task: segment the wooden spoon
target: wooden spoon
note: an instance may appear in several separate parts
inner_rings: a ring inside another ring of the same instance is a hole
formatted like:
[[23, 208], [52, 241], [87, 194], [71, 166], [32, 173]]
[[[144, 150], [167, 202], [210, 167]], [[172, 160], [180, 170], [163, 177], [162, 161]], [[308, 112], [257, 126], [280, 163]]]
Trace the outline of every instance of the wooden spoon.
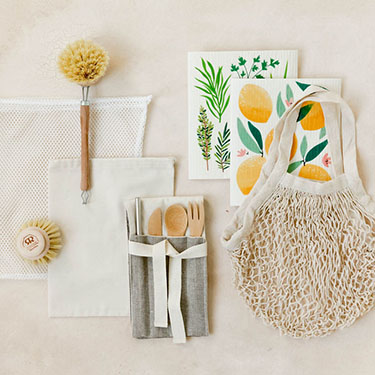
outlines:
[[148, 225], [148, 234], [154, 236], [162, 236], [162, 213], [161, 208], [156, 208], [153, 212], [149, 218]]
[[187, 228], [187, 215], [185, 209], [182, 205], [178, 204], [173, 205], [169, 206], [165, 213], [165, 224], [167, 231], [168, 236], [184, 236]]

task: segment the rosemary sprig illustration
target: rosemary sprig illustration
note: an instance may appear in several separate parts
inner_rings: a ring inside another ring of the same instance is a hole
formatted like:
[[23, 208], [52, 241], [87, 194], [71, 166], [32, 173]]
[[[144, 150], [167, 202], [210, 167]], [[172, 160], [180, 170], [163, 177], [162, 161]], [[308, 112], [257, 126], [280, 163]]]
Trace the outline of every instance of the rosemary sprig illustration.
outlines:
[[229, 104], [230, 96], [228, 93], [230, 75], [225, 79], [224, 79], [222, 66], [216, 71], [210, 62], [201, 58], [202, 69], [195, 67], [196, 70], [200, 73], [201, 77], [200, 78], [195, 78], [200, 85], [196, 85], [195, 87], [204, 93], [200, 95], [205, 98], [207, 107], [213, 116], [221, 123], [222, 117]]
[[216, 145], [215, 146], [216, 154], [215, 152], [216, 161], [218, 168], [224, 172], [230, 165], [230, 152], [229, 148], [230, 142], [230, 129], [228, 128], [228, 124], [226, 123], [223, 130], [222, 134], [219, 130], [217, 140], [218, 144]]
[[[280, 64], [279, 60], [271, 58], [268, 63], [266, 60], [261, 61], [260, 55], [253, 59], [252, 65], [249, 64], [249, 69], [247, 66], [247, 60], [239, 56], [237, 65], [232, 63], [231, 67], [231, 71], [236, 72], [239, 78], [265, 78], [262, 73], [266, 71], [270, 68], [276, 68], [276, 66]], [[272, 79], [272, 72], [271, 77]]]
[[211, 149], [212, 151], [211, 141], [214, 125], [207, 117], [206, 109], [202, 106], [200, 106], [200, 112], [198, 116], [198, 120], [200, 124], [197, 129], [198, 144], [201, 150], [203, 158], [206, 162], [206, 170], [209, 171], [209, 161], [211, 157]]

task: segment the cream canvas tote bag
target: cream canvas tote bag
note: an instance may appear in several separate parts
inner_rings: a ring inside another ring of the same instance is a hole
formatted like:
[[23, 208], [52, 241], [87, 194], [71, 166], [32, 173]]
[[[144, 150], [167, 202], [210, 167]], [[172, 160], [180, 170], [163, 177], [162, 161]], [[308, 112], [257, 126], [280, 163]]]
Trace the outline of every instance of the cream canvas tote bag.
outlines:
[[90, 202], [83, 206], [80, 197], [79, 184], [81, 172], [80, 171], [80, 159], [52, 160], [49, 166], [49, 217], [60, 226], [63, 238], [63, 248], [60, 254], [48, 267], [48, 311], [50, 317], [122, 316], [130, 316], [130, 299], [128, 265], [128, 241], [123, 201], [140, 196], [155, 196], [174, 195], [174, 158], [117, 158], [113, 159], [95, 158], [90, 160], [92, 186], [90, 190]]
[[[263, 167], [259, 180], [224, 232], [222, 240], [224, 245], [230, 252], [233, 261], [236, 286], [253, 312], [267, 324], [279, 329], [281, 333], [297, 338], [323, 336], [337, 329], [349, 326], [358, 318], [370, 310], [374, 306], [375, 276], [375, 205], [364, 189], [358, 174], [356, 161], [355, 122], [351, 109], [339, 96], [323, 89], [312, 86], [306, 90], [306, 96], [292, 106], [284, 115], [275, 129], [275, 134], [268, 159]], [[287, 173], [290, 151], [300, 109], [308, 101], [320, 102], [325, 112], [327, 136], [331, 151], [335, 177], [327, 182], [312, 181]], [[337, 106], [340, 106], [341, 120], [337, 115]]]

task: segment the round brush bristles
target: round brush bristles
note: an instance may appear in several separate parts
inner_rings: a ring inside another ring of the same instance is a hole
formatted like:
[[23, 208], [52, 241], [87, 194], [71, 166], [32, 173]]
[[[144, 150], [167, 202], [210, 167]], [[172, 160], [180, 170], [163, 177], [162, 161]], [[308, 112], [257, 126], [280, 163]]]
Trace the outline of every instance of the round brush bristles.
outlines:
[[109, 57], [106, 51], [100, 46], [88, 40], [78, 40], [67, 46], [60, 55], [58, 61], [58, 65], [60, 70], [69, 80], [82, 86], [89, 86], [95, 83], [105, 74], [109, 61]]

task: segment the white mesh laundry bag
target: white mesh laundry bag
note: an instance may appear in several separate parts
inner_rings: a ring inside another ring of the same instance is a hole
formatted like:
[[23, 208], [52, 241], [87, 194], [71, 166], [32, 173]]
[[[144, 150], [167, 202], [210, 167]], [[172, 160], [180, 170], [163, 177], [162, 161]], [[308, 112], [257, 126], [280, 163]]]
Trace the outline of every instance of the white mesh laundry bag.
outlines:
[[[310, 87], [302, 100], [294, 104], [283, 117], [275, 129], [275, 138], [271, 146], [270, 155], [261, 172], [261, 177], [224, 232], [222, 241], [232, 256], [235, 285], [253, 312], [267, 324], [279, 329], [280, 333], [299, 338], [324, 336], [339, 328], [347, 327], [373, 307], [375, 294], [375, 205], [364, 189], [357, 171], [356, 160], [355, 126], [354, 117], [348, 105], [337, 95], [319, 88]], [[300, 110], [306, 101], [320, 102], [325, 112], [327, 135], [332, 155], [332, 161], [336, 177], [326, 182], [313, 181], [287, 173], [290, 152]], [[337, 104], [341, 109], [341, 122], [337, 116]]]
[[[15, 251], [15, 237], [21, 225], [30, 219], [48, 217], [48, 162], [52, 159], [80, 158], [80, 100], [21, 99], [0, 99], [0, 184], [0, 279], [35, 279], [46, 278], [47, 267], [33, 265], [21, 259]], [[142, 153], [144, 130], [147, 113], [147, 106], [152, 97], [103, 98], [91, 100], [90, 121], [90, 158], [140, 157]]]

